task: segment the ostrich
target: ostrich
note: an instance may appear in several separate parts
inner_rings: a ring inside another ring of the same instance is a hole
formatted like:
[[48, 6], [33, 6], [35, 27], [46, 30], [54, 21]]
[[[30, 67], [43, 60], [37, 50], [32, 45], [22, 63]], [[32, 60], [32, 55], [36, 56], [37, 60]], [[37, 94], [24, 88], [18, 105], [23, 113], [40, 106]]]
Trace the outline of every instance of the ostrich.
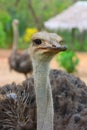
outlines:
[[[51, 33], [40, 32], [35, 34], [32, 39], [33, 43], [31, 47], [31, 51], [33, 62], [34, 70], [34, 74], [39, 73], [39, 68], [42, 72], [37, 77], [33, 79], [33, 77], [26, 80], [19, 85], [14, 84], [16, 83], [6, 85], [2, 87], [0, 87], [0, 130], [36, 130], [36, 125], [38, 128], [42, 126], [41, 130], [45, 128], [45, 126], [47, 130], [53, 127], [53, 107], [54, 105], [54, 130], [86, 130], [87, 126], [87, 85], [82, 81], [79, 78], [67, 73], [60, 70], [51, 70], [49, 76], [50, 78], [50, 82], [48, 85], [48, 87], [51, 83], [52, 93], [52, 94], [50, 90], [50, 94], [48, 93], [50, 88], [46, 87], [48, 96], [43, 98], [47, 98], [46, 102], [48, 102], [46, 108], [45, 106], [42, 102], [37, 101], [38, 99], [45, 95], [42, 92], [39, 98], [38, 95], [35, 96], [35, 92], [37, 93], [43, 91], [40, 89], [44, 89], [45, 88], [41, 88], [46, 82], [37, 85], [37, 80], [40, 76], [41, 80], [46, 77], [45, 73], [49, 72], [49, 70], [45, 71], [42, 71], [42, 69], [37, 65], [38, 63], [35, 65], [36, 61], [39, 61], [44, 62], [41, 65], [45, 67], [47, 66], [43, 65], [49, 61], [54, 53], [57, 53], [57, 50], [53, 51], [52, 47], [56, 49], [56, 43], [58, 41], [63, 41], [58, 36]], [[45, 114], [42, 113], [40, 108], [38, 108], [37, 103], [41, 103], [40, 104], [44, 113], [43, 109], [45, 110], [49, 107], [50, 111], [45, 112]], [[44, 117], [48, 116], [47, 118], [51, 118], [49, 116], [52, 116], [52, 118], [48, 120], [51, 122], [46, 121], [46, 119], [44, 124], [41, 123], [44, 122]], [[49, 123], [52, 122], [52, 124], [48, 126], [46, 123]], [[41, 86], [38, 91], [37, 92], [37, 87], [40, 86], [41, 85]], [[49, 104], [52, 103], [52, 96], [53, 94], [53, 104]], [[39, 109], [41, 113], [40, 112], [38, 116], [38, 109]], [[49, 80], [49, 78], [47, 78], [47, 83]], [[57, 45], [58, 47], [64, 47], [62, 46], [58, 46], [58, 44]], [[50, 57], [46, 56], [50, 54]], [[40, 117], [41, 118], [40, 122], [39, 124], [39, 122]], [[51, 101], [50, 99], [49, 95], [50, 96], [51, 96]], [[49, 115], [48, 112], [52, 113]], [[64, 49], [66, 48], [62, 48], [60, 49]], [[37, 68], [35, 71], [35, 67]], [[37, 109], [37, 113], [36, 115], [36, 111]], [[50, 41], [51, 43], [47, 42]]]
[[33, 65], [34, 75], [35, 91], [36, 95], [37, 113], [37, 130], [53, 130], [53, 121], [54, 115], [53, 102], [51, 88], [49, 80], [49, 64], [54, 55], [62, 51], [66, 50], [66, 47], [60, 44], [62, 42], [62, 38], [61, 37], [57, 35], [52, 33], [43, 32], [39, 32], [33, 36], [32, 39], [33, 43], [31, 47], [30, 46], [31, 52], [32, 61]]
[[23, 52], [22, 53], [18, 52], [17, 48], [18, 46], [18, 35], [19, 37], [18, 28], [18, 24], [19, 22], [16, 18], [15, 21], [14, 19], [12, 23], [13, 29], [13, 46], [12, 51], [9, 57], [9, 61], [8, 59], [9, 63], [10, 69], [12, 69], [20, 73], [23, 73], [27, 78], [28, 73], [30, 73], [31, 74], [33, 70], [32, 65], [31, 59], [29, 54], [28, 51], [29, 50], [26, 50]]

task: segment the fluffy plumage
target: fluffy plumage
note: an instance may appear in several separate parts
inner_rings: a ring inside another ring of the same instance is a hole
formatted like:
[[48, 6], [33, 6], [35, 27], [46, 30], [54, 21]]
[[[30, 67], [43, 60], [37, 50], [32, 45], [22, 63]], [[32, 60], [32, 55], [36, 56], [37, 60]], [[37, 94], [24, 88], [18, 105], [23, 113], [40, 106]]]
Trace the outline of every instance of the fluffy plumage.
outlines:
[[26, 82], [24, 82], [20, 85], [16, 85], [15, 83], [6, 85], [1, 88], [0, 91], [0, 130], [34, 130], [36, 127], [36, 115], [35, 117], [36, 111], [35, 113], [36, 109], [35, 96], [33, 83], [33, 79], [31, 78], [27, 84], [26, 86]]
[[10, 69], [12, 69], [20, 73], [23, 73], [27, 78], [27, 74], [30, 73], [31, 74], [33, 70], [32, 63], [30, 56], [28, 53], [27, 49], [26, 51], [25, 51], [21, 53], [17, 51], [15, 53], [11, 53], [10, 58], [9, 56], [9, 61]]
[[[87, 126], [87, 85], [82, 81], [78, 78], [65, 72], [58, 70], [51, 70], [50, 73], [50, 80], [52, 88], [53, 99], [54, 105], [54, 130], [86, 130]], [[30, 78], [26, 80], [20, 85], [17, 85], [14, 83], [10, 85], [2, 86], [4, 87], [0, 88], [0, 130], [36, 130], [36, 104], [34, 88], [34, 82], [33, 78]], [[12, 93], [14, 93], [17, 95], [17, 99], [10, 95], [11, 96], [7, 96]]]

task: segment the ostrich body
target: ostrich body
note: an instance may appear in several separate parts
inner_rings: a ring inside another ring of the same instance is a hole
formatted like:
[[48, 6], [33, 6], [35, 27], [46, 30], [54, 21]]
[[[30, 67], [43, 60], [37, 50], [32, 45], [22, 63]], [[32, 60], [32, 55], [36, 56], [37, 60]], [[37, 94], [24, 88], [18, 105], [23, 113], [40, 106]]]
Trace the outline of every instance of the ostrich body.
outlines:
[[18, 38], [19, 34], [18, 29], [18, 20], [14, 20], [12, 24], [13, 28], [13, 46], [11, 55], [9, 57], [9, 61], [10, 69], [12, 69], [20, 73], [23, 73], [27, 78], [27, 74], [30, 73], [32, 73], [33, 68], [32, 70], [32, 64], [30, 56], [28, 52], [28, 50], [26, 50], [23, 52], [22, 53], [18, 52], [18, 47], [17, 49], [18, 45]]
[[[52, 89], [53, 100], [54, 108], [54, 130], [85, 130], [87, 126], [87, 85], [85, 85], [85, 83], [78, 78], [70, 74], [67, 74], [67, 73], [60, 70], [51, 70], [50, 73], [49, 78], [50, 76], [50, 81]], [[36, 117], [36, 103], [34, 87], [34, 82], [33, 78], [30, 78], [26, 80], [21, 84], [19, 85], [14, 84], [16, 83], [6, 85], [2, 87], [0, 87], [0, 130], [37, 130], [36, 128], [36, 124], [37, 120]], [[13, 94], [15, 94], [17, 96], [16, 101], [14, 97], [13, 99]], [[21, 116], [22, 114], [22, 118]]]

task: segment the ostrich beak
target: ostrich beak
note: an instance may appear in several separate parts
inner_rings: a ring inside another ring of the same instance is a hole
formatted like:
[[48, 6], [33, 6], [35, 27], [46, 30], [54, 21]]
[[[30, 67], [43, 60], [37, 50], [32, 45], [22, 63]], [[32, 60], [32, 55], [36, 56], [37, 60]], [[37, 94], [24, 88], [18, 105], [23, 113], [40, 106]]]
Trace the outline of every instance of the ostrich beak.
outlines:
[[66, 45], [62, 45], [61, 42], [57, 41], [59, 42], [52, 41], [54, 42], [47, 43], [49, 42], [46, 43], [45, 41], [45, 47], [42, 47], [42, 49], [46, 49], [50, 51], [56, 51], [57, 52], [64, 51], [68, 48], [67, 47]]
[[68, 48], [66, 46], [59, 43], [55, 43], [57, 44], [52, 44], [52, 49], [58, 51], [64, 51]]

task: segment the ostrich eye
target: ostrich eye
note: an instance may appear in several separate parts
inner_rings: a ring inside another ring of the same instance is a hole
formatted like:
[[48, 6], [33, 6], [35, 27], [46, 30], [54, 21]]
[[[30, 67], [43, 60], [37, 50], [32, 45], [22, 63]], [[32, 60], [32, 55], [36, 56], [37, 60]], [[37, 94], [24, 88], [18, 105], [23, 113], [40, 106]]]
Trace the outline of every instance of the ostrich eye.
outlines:
[[39, 45], [43, 42], [39, 39], [36, 39], [32, 41], [37, 45]]

